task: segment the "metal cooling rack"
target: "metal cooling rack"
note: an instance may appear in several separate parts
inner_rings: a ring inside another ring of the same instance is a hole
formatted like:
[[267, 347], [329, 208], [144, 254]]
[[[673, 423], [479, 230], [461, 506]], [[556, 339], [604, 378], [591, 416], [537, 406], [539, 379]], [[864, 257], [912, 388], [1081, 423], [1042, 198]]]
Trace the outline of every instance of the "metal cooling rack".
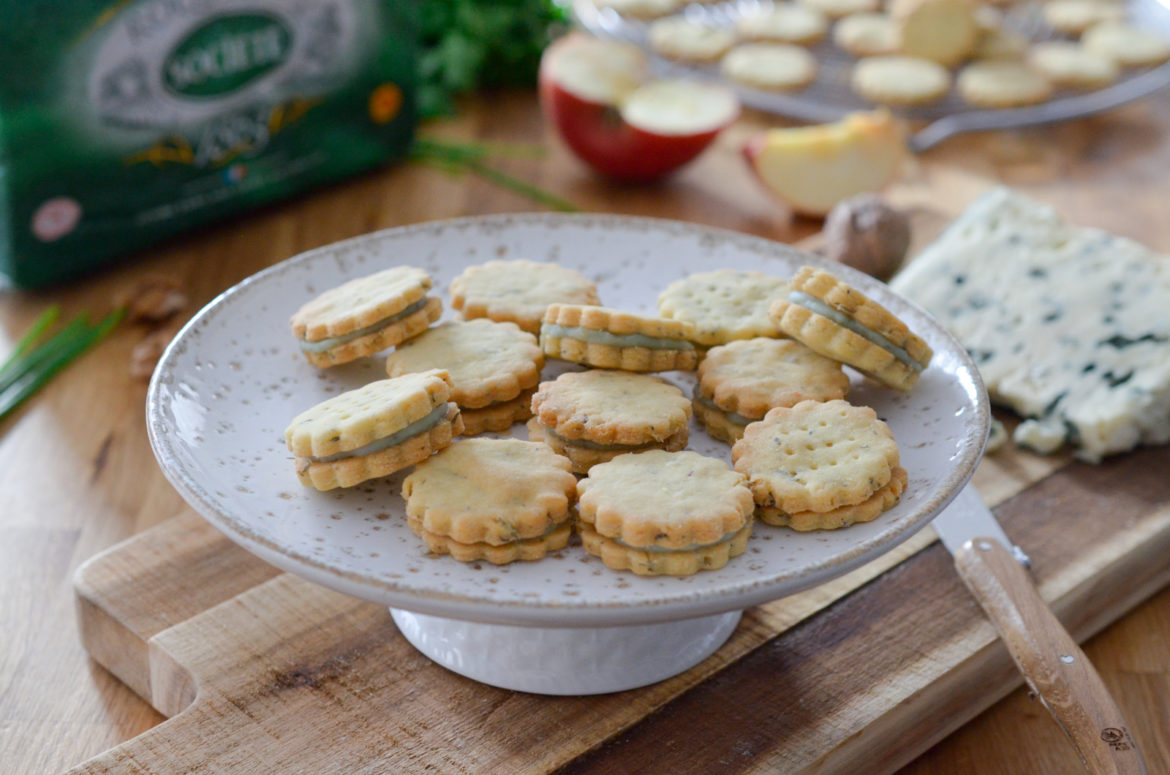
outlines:
[[[921, 152], [954, 135], [970, 131], [1004, 129], [1059, 122], [1104, 111], [1132, 101], [1170, 85], [1170, 62], [1153, 68], [1126, 69], [1116, 84], [1094, 91], [1057, 90], [1049, 101], [1033, 106], [1005, 109], [976, 108], [963, 101], [953, 89], [944, 98], [925, 106], [891, 110], [915, 122], [917, 129], [907, 141], [911, 151]], [[810, 48], [820, 67], [815, 82], [797, 93], [768, 92], [728, 83], [720, 74], [718, 65], [686, 65], [650, 55], [656, 77], [686, 76], [723, 82], [735, 89], [744, 105], [774, 114], [817, 123], [836, 121], [848, 113], [873, 108], [873, 104], [856, 95], [850, 87], [850, 72], [857, 59], [826, 40]], [[590, 0], [573, 0], [572, 7], [577, 23], [597, 36], [625, 40], [645, 47], [647, 22], [622, 17], [611, 9], [600, 9]], [[770, 0], [728, 0], [720, 3], [694, 3], [681, 10], [682, 15], [699, 23], [731, 27], [739, 16], [771, 7]], [[1060, 37], [1043, 24], [1039, 3], [1022, 3], [1005, 10], [1003, 26], [1035, 42]], [[1129, 22], [1170, 38], [1170, 0], [1126, 0]]]

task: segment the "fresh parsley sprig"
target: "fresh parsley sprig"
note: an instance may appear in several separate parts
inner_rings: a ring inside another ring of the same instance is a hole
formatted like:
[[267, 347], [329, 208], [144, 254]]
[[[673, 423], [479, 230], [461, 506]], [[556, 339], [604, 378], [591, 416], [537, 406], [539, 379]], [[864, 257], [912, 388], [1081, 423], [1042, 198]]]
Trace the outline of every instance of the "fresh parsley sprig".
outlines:
[[116, 309], [96, 323], [90, 323], [87, 313], [81, 313], [61, 329], [43, 342], [39, 341], [61, 314], [59, 307], [54, 305], [38, 316], [0, 367], [0, 421], [35, 393], [63, 368], [106, 336], [125, 315], [123, 307]]
[[541, 54], [557, 27], [568, 21], [564, 7], [552, 0], [498, 0], [489, 4], [476, 0], [426, 0], [420, 7], [421, 52], [419, 58], [419, 110], [423, 118], [454, 113], [454, 97], [483, 88], [534, 84]]

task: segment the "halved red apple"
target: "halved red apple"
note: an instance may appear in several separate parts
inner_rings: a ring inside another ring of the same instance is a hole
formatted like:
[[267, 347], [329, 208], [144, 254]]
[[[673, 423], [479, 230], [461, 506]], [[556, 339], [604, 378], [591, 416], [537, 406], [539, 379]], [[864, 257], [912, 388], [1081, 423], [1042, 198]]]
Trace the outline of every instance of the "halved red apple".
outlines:
[[632, 44], [573, 34], [555, 41], [545, 52], [540, 66], [539, 89], [543, 112], [576, 155], [602, 173], [619, 180], [646, 181], [659, 178], [693, 159], [713, 141], [720, 131], [735, 121], [739, 114], [739, 102], [730, 88], [686, 80], [650, 80], [647, 57], [640, 48]]

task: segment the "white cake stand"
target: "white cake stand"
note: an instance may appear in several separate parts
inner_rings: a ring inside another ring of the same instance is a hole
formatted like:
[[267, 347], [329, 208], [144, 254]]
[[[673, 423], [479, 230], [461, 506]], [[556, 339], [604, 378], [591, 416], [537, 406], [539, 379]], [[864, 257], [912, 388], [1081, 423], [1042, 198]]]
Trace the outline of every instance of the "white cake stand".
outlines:
[[[575, 544], [538, 562], [497, 566], [429, 555], [407, 528], [400, 491], [402, 474], [342, 491], [320, 492], [299, 485], [282, 431], [295, 414], [333, 395], [384, 376], [382, 357], [319, 372], [302, 359], [288, 329], [288, 317], [302, 302], [345, 280], [405, 262], [430, 271], [440, 295], [464, 267], [494, 259], [524, 258], [575, 267], [597, 281], [605, 305], [653, 313], [657, 294], [674, 278], [722, 267], [757, 270], [784, 277], [817, 259], [768, 240], [671, 221], [603, 216], [542, 214], [458, 219], [384, 231], [320, 248], [260, 272], [216, 298], [186, 325], [164, 355], [149, 388], [147, 411], [151, 443], [163, 471], [191, 506], [237, 543], [280, 568], [337, 590], [390, 607], [399, 629], [422, 653], [455, 672], [500, 687], [549, 694], [586, 694], [621, 690], [656, 682], [686, 670], [715, 651], [730, 636], [744, 608], [798, 592], [847, 572], [895, 546], [921, 528], [953, 498], [972, 474], [986, 439], [989, 413], [982, 382], [964, 351], [926, 313], [868, 277], [836, 264], [832, 270], [891, 309], [929, 342], [936, 356], [908, 396], [854, 378], [850, 401], [874, 407], [895, 433], [910, 480], [900, 504], [877, 520], [844, 530], [805, 534], [758, 524], [747, 552], [723, 569], [683, 578], [647, 578], [610, 570]], [[690, 450], [729, 460], [729, 448], [692, 424]], [[690, 394], [694, 376], [673, 371], [662, 375]], [[545, 379], [569, 367], [551, 363]]]

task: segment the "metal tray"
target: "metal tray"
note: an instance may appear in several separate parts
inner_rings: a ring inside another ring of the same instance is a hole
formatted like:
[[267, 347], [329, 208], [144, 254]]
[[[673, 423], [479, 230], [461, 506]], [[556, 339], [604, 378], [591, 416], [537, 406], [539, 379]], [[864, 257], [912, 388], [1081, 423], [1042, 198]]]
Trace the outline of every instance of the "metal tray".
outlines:
[[[963, 101], [953, 90], [944, 98], [929, 105], [894, 111], [913, 121], [915, 129], [907, 141], [911, 151], [921, 152], [954, 135], [970, 131], [1004, 129], [1059, 122], [1107, 110], [1145, 96], [1170, 84], [1170, 62], [1153, 68], [1128, 68], [1114, 85], [1094, 91], [1059, 90], [1045, 103], [1021, 108], [989, 109], [974, 107]], [[818, 78], [807, 88], [793, 93], [768, 92], [732, 84], [744, 105], [774, 114], [811, 122], [834, 122], [850, 112], [868, 109], [874, 106], [854, 93], [849, 84], [850, 71], [856, 59], [826, 39], [810, 49], [819, 60]], [[647, 22], [625, 18], [610, 9], [600, 9], [590, 0], [573, 0], [572, 8], [577, 24], [599, 36], [621, 39], [645, 46]], [[679, 11], [689, 19], [713, 25], [731, 26], [738, 16], [772, 6], [768, 0], [729, 0], [721, 3], [694, 3]], [[1020, 3], [1005, 10], [1004, 27], [1035, 41], [1062, 37], [1043, 25], [1039, 3]], [[1138, 26], [1170, 37], [1170, 8], [1158, 0], [1127, 0], [1128, 21]], [[688, 76], [724, 82], [717, 65], [687, 65], [651, 55], [655, 75], [662, 77]]]

